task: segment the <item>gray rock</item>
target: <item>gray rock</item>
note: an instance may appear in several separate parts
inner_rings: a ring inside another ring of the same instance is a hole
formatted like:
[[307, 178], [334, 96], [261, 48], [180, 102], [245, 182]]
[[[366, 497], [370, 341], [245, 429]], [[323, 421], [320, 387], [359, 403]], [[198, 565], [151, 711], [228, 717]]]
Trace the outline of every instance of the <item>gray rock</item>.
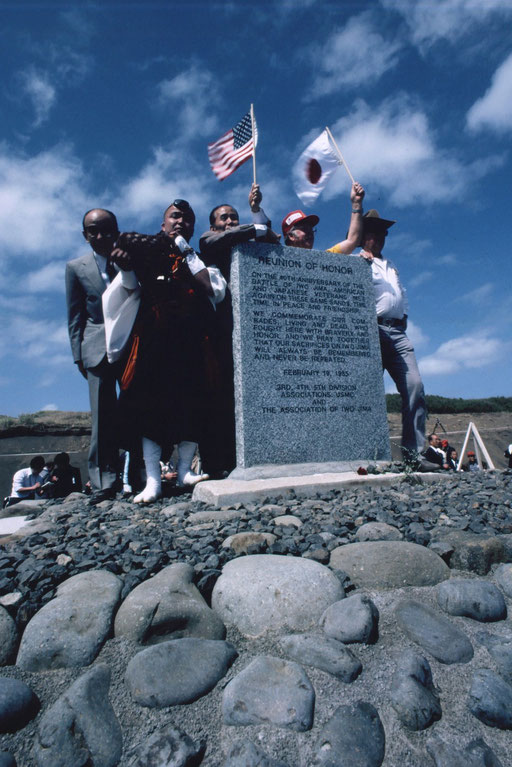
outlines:
[[493, 635], [488, 632], [481, 631], [476, 636], [477, 640], [484, 645], [495, 662], [500, 674], [507, 682], [512, 684], [512, 635], [502, 636]]
[[412, 600], [407, 600], [400, 603], [395, 609], [395, 614], [398, 624], [410, 639], [421, 646], [434, 657], [442, 663], [448, 664], [469, 662], [473, 656], [473, 648], [466, 635], [443, 615], [428, 607]]
[[225, 635], [225, 627], [219, 617], [209, 607], [192, 581], [194, 570], [191, 565], [184, 563], [177, 563], [161, 570], [158, 574], [137, 586], [127, 597], [118, 610], [114, 624], [115, 636], [126, 638], [145, 645], [150, 645], [174, 639], [189, 637], [196, 637], [208, 639], [223, 639]]
[[233, 744], [228, 753], [227, 758], [222, 767], [288, 767], [284, 762], [275, 760], [268, 756], [265, 752], [250, 741], [247, 740]]
[[488, 669], [479, 669], [474, 673], [468, 699], [468, 707], [472, 714], [485, 724], [502, 729], [512, 729], [512, 686], [505, 682], [500, 676]]
[[385, 753], [385, 736], [384, 729], [377, 710], [370, 703], [359, 701], [353, 704], [340, 706], [329, 721], [324, 727], [320, 735], [315, 759], [313, 763], [314, 767], [380, 767], [383, 761]]
[[426, 658], [409, 649], [399, 661], [399, 665], [393, 676], [390, 694], [392, 704], [402, 724], [408, 728], [415, 731], [426, 729], [435, 721], [441, 718], [441, 708], [438, 695], [434, 686], [430, 666]]
[[22, 638], [16, 662], [19, 667], [28, 671], [85, 666], [94, 660], [111, 631], [113, 614], [121, 593], [122, 581], [109, 571], [90, 571], [71, 577], [58, 587], [56, 597], [45, 605], [28, 623]]
[[16, 624], [15, 622], [4, 607], [0, 607], [0, 667], [10, 663], [16, 650], [18, 635]]
[[135, 655], [128, 664], [125, 675], [125, 681], [134, 699], [141, 705], [159, 708], [193, 702], [209, 692], [226, 673], [237, 654], [233, 645], [225, 641], [190, 638], [183, 638], [169, 641], [149, 647]]
[[363, 543], [353, 543], [336, 548], [331, 553], [330, 568], [345, 571], [355, 586], [378, 589], [387, 589], [408, 586], [421, 586], [434, 585], [450, 576], [450, 570], [443, 560], [431, 550], [417, 544], [401, 541], [370, 541]]
[[148, 739], [130, 751], [128, 767], [194, 767], [200, 764], [206, 748], [206, 741], [195, 741], [182, 731], [169, 724], [151, 735]]
[[461, 752], [460, 748], [452, 744], [448, 744], [435, 734], [426, 742], [426, 748], [428, 752], [432, 757], [434, 761], [435, 767], [503, 767], [502, 763], [481, 737], [472, 741]]
[[229, 536], [222, 542], [222, 548], [230, 548], [237, 554], [248, 553], [249, 547], [255, 545], [259, 546], [262, 545], [271, 546], [276, 540], [276, 536], [270, 533], [250, 532], [241, 532]]
[[326, 567], [316, 562], [302, 558], [276, 555], [253, 555], [232, 560], [225, 565], [212, 593], [212, 606], [226, 624], [235, 625], [244, 636], [256, 637], [270, 631], [302, 631], [314, 626], [327, 606], [343, 598], [344, 590], [338, 578]]
[[397, 528], [382, 522], [369, 522], [362, 525], [358, 528], [355, 537], [358, 542], [377, 541], [397, 541], [403, 539], [403, 535]]
[[474, 572], [480, 575], [487, 574], [492, 565], [506, 560], [506, 550], [502, 541], [496, 536], [477, 534], [459, 530], [440, 533], [435, 539], [444, 541], [453, 546], [454, 551], [450, 559], [450, 566], [456, 569]]
[[228, 725], [244, 725], [269, 723], [283, 728], [301, 732], [312, 728], [315, 696], [314, 690], [305, 672], [298, 664], [270, 656], [258, 656], [248, 666], [229, 682], [224, 691], [222, 707], [224, 723]]
[[335, 639], [323, 637], [313, 634], [294, 634], [281, 637], [278, 641], [278, 645], [286, 655], [299, 663], [312, 666], [328, 673], [347, 683], [354, 681], [362, 670], [362, 664], [352, 651], [343, 644]]
[[41, 719], [34, 745], [34, 756], [38, 767], [66, 767], [90, 764], [96, 767], [115, 767], [121, 758], [122, 748], [122, 731], [108, 698], [108, 692], [110, 681], [110, 670], [105, 664], [98, 664], [88, 670], [72, 684], [70, 688], [44, 713]]
[[0, 754], [0, 767], [16, 767], [16, 762], [13, 756], [8, 752], [2, 751]]
[[379, 613], [377, 607], [367, 595], [357, 594], [330, 605], [321, 616], [320, 625], [328, 636], [341, 642], [348, 643], [365, 643], [370, 644], [376, 642], [378, 638], [378, 631]]
[[497, 587], [492, 583], [476, 579], [451, 579], [439, 585], [437, 591], [437, 600], [440, 607], [446, 612], [452, 615], [469, 617], [482, 622], [488, 622], [502, 620], [507, 617], [507, 609], [503, 596]]
[[285, 515], [287, 514], [276, 517], [272, 520], [272, 524], [276, 526], [292, 526], [298, 529], [303, 525], [302, 521], [298, 517], [291, 515]]
[[4, 677], [0, 677], [0, 733], [14, 732], [22, 728], [37, 715], [40, 705], [38, 698], [29, 686], [20, 680]]
[[503, 564], [498, 567], [494, 573], [494, 578], [498, 584], [508, 597], [512, 597], [512, 564]]
[[[227, 522], [241, 517], [246, 513], [244, 508], [240, 510], [223, 510], [201, 511], [190, 514], [187, 518], [187, 523], [194, 524], [208, 522]], [[163, 509], [163, 513], [166, 514], [167, 509]], [[172, 510], [173, 507], [167, 507]]]
[[16, 516], [24, 516], [36, 512], [41, 511], [47, 501], [43, 499], [35, 499], [33, 500], [23, 500], [11, 506], [1, 509], [0, 510], [0, 519]]

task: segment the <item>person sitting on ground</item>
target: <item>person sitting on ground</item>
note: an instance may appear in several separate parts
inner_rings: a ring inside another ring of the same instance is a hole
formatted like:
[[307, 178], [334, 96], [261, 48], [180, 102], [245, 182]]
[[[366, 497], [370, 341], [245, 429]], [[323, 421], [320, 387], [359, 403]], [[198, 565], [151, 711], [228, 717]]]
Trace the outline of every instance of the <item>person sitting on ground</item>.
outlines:
[[456, 448], [449, 448], [446, 461], [450, 470], [456, 471], [458, 462], [458, 454]]
[[481, 468], [477, 461], [476, 455], [474, 451], [467, 451], [467, 463], [462, 465], [462, 470], [466, 472], [476, 472], [481, 471]]
[[441, 441], [438, 435], [434, 433], [428, 436], [428, 441], [429, 445], [423, 454], [426, 460], [431, 463], [436, 464], [441, 468], [446, 469], [450, 468], [447, 462], [445, 454], [441, 447]]
[[54, 462], [54, 467], [49, 479], [53, 487], [53, 498], [60, 498], [67, 497], [71, 492], [82, 492], [82, 482], [79, 468], [70, 465], [70, 457], [66, 452], [62, 452], [55, 455]]
[[45, 464], [45, 460], [43, 456], [39, 455], [32, 458], [30, 462], [30, 466], [19, 470], [13, 475], [12, 489], [10, 495], [3, 504], [9, 506], [13, 505], [23, 500], [34, 500], [36, 496], [40, 494], [40, 489], [45, 481], [47, 475], [44, 470]]

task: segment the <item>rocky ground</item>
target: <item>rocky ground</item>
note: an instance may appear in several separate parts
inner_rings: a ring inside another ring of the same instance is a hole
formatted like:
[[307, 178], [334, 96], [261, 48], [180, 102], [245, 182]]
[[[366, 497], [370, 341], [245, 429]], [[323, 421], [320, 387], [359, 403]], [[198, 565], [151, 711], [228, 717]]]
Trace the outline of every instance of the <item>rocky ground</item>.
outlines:
[[509, 617], [512, 584], [512, 471], [453, 476], [427, 485], [410, 476], [393, 487], [352, 489], [307, 499], [269, 497], [261, 503], [213, 509], [182, 495], [141, 508], [121, 499], [90, 507], [85, 497], [73, 496], [63, 502], [48, 502], [30, 529], [3, 540], [0, 558], [0, 725], [2, 735], [0, 766], [17, 763], [18, 767], [73, 765], [203, 765], [207, 767], [375, 765], [390, 767], [480, 767], [512, 764], [512, 629]]

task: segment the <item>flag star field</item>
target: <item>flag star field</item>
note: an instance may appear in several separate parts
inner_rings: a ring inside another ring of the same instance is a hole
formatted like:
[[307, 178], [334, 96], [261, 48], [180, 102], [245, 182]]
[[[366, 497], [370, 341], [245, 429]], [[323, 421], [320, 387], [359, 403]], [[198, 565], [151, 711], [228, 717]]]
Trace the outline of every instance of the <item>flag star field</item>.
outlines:
[[[64, 279], [65, 262], [89, 250], [81, 231], [84, 212], [98, 206], [115, 212], [122, 231], [158, 232], [165, 208], [177, 197], [188, 200], [196, 212], [196, 229], [191, 244], [197, 247], [212, 207], [228, 203], [238, 208], [241, 224], [250, 222], [248, 197], [253, 177], [252, 150], [220, 180], [211, 170], [211, 148], [229, 133], [233, 153], [251, 142], [250, 104], [259, 126], [255, 168], [263, 196], [262, 206], [276, 229], [291, 210], [319, 215], [315, 246], [325, 250], [345, 237], [350, 217], [350, 181], [345, 166], [334, 167], [324, 186], [316, 172], [308, 179], [323, 187], [316, 199], [299, 200], [294, 191], [294, 170], [301, 155], [328, 125], [354, 178], [365, 187], [364, 207], [395, 221], [382, 253], [396, 263], [410, 300], [409, 328], [427, 393], [453, 397], [511, 396], [512, 373], [512, 237], [510, 228], [512, 175], [512, 0], [304, 0], [212, 2], [50, 2], [0, 2], [0, 106], [0, 260], [3, 278], [0, 299], [0, 414], [16, 416], [41, 410], [89, 410], [87, 385], [72, 362], [67, 330]], [[391, 380], [385, 378], [386, 391], [395, 391]]]

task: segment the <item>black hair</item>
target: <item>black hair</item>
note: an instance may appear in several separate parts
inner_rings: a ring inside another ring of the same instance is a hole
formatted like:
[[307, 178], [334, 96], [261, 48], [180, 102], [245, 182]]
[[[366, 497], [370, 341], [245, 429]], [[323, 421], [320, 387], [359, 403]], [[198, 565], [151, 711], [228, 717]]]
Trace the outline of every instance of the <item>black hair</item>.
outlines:
[[44, 467], [45, 463], [45, 459], [42, 455], [38, 455], [38, 456], [33, 457], [30, 462], [30, 468], [33, 469], [41, 469]]
[[188, 201], [181, 199], [177, 199], [171, 202], [165, 210], [163, 215], [164, 219], [168, 211], [171, 207], [175, 207], [179, 209], [183, 214], [188, 213], [192, 216], [192, 221], [195, 222], [195, 214], [193, 210]]
[[219, 205], [218, 205], [214, 208], [212, 210], [209, 215], [209, 220], [210, 226], [214, 226], [215, 222], [215, 215], [217, 211], [218, 210], [223, 207], [229, 207], [236, 211], [238, 216], [238, 211], [231, 205], [227, 203], [223, 203]]

